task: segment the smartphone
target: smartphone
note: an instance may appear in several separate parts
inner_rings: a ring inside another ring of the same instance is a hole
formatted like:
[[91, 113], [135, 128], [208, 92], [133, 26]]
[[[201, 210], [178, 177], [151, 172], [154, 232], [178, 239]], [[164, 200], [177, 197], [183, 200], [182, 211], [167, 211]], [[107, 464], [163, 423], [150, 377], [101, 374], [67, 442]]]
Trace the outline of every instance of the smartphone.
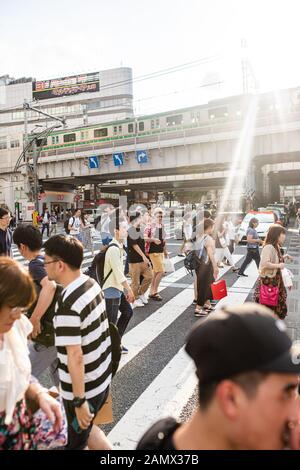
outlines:
[[[79, 425], [76, 414], [75, 414], [74, 418], [72, 422], [72, 426], [76, 433], [79, 434], [83, 432], [84, 430]], [[90, 411], [90, 412], [94, 414], [94, 409], [92, 405], [88, 402], [89, 407]]]

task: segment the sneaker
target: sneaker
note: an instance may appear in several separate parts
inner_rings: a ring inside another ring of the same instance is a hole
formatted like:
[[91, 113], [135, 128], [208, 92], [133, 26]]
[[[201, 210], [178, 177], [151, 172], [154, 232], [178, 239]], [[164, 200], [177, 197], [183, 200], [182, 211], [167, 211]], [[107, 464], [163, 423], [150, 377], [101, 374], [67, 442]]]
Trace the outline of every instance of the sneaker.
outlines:
[[192, 303], [192, 305], [197, 305], [197, 299], [194, 299]]
[[179, 253], [178, 256], [181, 257], [185, 257], [185, 255], [181, 253]]
[[244, 277], [248, 277], [249, 276], [243, 273], [238, 272], [238, 276]]
[[136, 299], [133, 304], [132, 307], [133, 308], [140, 307], [144, 307], [144, 304], [141, 299]]
[[122, 345], [121, 348], [122, 349], [121, 353], [124, 354], [128, 354], [128, 352], [129, 352], [127, 348]]
[[148, 303], [148, 299], [146, 295], [144, 294], [143, 294], [139, 296], [139, 298], [143, 303], [145, 305], [149, 304]]

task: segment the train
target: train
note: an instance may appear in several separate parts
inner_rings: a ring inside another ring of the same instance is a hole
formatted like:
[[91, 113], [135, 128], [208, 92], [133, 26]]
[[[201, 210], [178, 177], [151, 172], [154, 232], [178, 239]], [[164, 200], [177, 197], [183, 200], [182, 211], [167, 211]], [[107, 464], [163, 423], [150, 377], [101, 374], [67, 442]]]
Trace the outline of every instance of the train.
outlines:
[[[243, 121], [248, 110], [252, 95], [239, 95], [217, 100], [201, 105], [177, 109], [171, 111], [110, 122], [98, 124], [85, 125], [80, 127], [55, 131], [46, 138], [37, 139], [37, 144], [42, 150], [44, 155], [50, 156], [59, 153], [68, 152], [67, 148], [82, 147], [82, 149], [97, 148], [97, 144], [109, 143], [109, 141], [126, 140], [172, 133], [202, 127], [213, 126], [220, 124], [236, 123]], [[284, 90], [280, 96], [273, 93], [260, 94], [257, 106], [257, 118], [272, 120], [276, 120], [282, 112], [300, 111], [300, 95], [299, 88], [297, 88], [297, 95], [294, 89], [295, 100], [290, 98], [291, 90]]]

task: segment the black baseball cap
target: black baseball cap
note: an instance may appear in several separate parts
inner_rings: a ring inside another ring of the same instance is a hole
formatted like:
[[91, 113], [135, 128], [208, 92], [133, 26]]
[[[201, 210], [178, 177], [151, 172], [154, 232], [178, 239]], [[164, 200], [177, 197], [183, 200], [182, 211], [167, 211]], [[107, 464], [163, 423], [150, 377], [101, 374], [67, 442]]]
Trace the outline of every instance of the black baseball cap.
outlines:
[[300, 374], [300, 356], [299, 345], [293, 345], [291, 340], [286, 331], [286, 327], [282, 320], [274, 318], [273, 312], [265, 307], [255, 303], [248, 303], [238, 306], [217, 310], [206, 319], [196, 323], [188, 337], [186, 347], [187, 352], [195, 362], [197, 375], [201, 384], [218, 382], [246, 372], [259, 371], [269, 373]]

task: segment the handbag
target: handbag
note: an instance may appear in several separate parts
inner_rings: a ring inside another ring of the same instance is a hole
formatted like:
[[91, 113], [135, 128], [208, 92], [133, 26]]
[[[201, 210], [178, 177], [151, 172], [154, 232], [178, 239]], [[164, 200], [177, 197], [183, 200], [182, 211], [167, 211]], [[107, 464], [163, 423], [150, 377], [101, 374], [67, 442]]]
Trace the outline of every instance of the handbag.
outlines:
[[213, 300], [220, 300], [223, 298], [227, 296], [227, 288], [225, 280], [224, 279], [219, 281], [212, 283], [211, 285], [211, 289], [213, 297]]
[[34, 413], [33, 417], [33, 421], [36, 427], [35, 438], [38, 450], [51, 450], [56, 448], [63, 447], [67, 444], [68, 438], [68, 425], [66, 416], [65, 411], [61, 397], [57, 397], [56, 400], [60, 405], [63, 419], [62, 420], [62, 426], [58, 432], [54, 431], [53, 424], [49, 419], [43, 410], [39, 409]]
[[164, 272], [166, 273], [170, 273], [175, 272], [175, 269], [173, 261], [169, 258], [164, 258]]
[[269, 285], [265, 285], [261, 283], [260, 290], [259, 299], [259, 303], [263, 305], [276, 307], [277, 305], [278, 307], [279, 297], [279, 288], [274, 286]]

